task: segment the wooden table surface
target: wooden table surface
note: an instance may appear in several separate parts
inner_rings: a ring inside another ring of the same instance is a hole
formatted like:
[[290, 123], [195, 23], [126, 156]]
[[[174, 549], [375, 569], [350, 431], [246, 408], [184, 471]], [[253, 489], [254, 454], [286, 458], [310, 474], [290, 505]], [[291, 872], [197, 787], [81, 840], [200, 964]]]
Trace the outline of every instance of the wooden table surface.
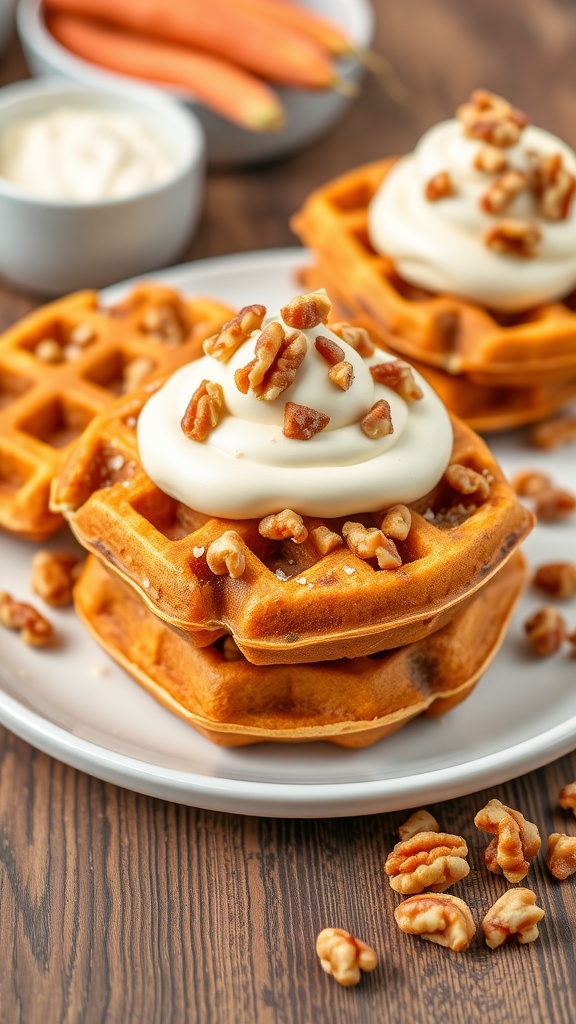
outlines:
[[[187, 808], [113, 787], [53, 760], [0, 728], [0, 934], [4, 950], [0, 968], [0, 1023], [105, 1022], [231, 1024], [448, 1024], [574, 1023], [576, 1019], [576, 876], [562, 884], [552, 879], [540, 855], [527, 880], [546, 912], [539, 941], [529, 946], [510, 945], [492, 953], [478, 935], [463, 955], [400, 934], [392, 916], [398, 900], [383, 877], [383, 863], [405, 813], [384, 814], [345, 819], [291, 820], [246, 817]], [[412, 147], [424, 128], [448, 115], [480, 83], [502, 93], [576, 147], [576, 7], [565, 0], [456, 0], [377, 2], [377, 49], [391, 59], [407, 89], [407, 100], [400, 105], [373, 79], [343, 121], [327, 137], [291, 159], [260, 168], [210, 174], [203, 217], [187, 258], [210, 257], [232, 252], [296, 244], [287, 220], [311, 188], [358, 163]], [[543, 834], [576, 830], [576, 821], [556, 806], [559, 788], [576, 777], [575, 753], [545, 768], [487, 791], [431, 807], [445, 830], [468, 837], [472, 869], [463, 891], [478, 921], [506, 885], [482, 867], [483, 838], [472, 825], [474, 812], [495, 796], [538, 823]], [[321, 971], [314, 950], [316, 932], [326, 925], [341, 925], [371, 943], [378, 951], [380, 966], [354, 989], [343, 989]], [[39, 302], [0, 281], [0, 324], [8, 325]], [[1, 84], [28, 75], [16, 40], [0, 63]]]

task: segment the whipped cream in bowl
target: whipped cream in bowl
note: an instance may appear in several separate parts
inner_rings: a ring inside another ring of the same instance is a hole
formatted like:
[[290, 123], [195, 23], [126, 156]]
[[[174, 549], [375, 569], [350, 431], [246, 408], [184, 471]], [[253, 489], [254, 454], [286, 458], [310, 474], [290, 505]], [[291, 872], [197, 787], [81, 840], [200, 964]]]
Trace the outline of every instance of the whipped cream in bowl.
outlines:
[[[286, 507], [308, 516], [341, 517], [360, 511], [375, 511], [421, 498], [436, 485], [448, 464], [452, 447], [452, 428], [447, 411], [430, 386], [417, 374], [393, 356], [368, 346], [362, 350], [352, 329], [332, 330], [316, 315], [295, 327], [303, 308], [320, 307], [325, 318], [330, 307], [324, 292], [294, 299], [278, 316], [266, 317], [264, 307], [247, 307], [220, 333], [234, 342], [224, 353], [216, 337], [204, 345], [209, 353], [179, 369], [146, 403], [138, 420], [138, 442], [143, 469], [165, 493], [206, 515], [241, 519], [262, 517]], [[280, 345], [260, 383], [253, 363], [270, 339]], [[252, 312], [257, 309], [259, 326], [252, 331]], [[208, 410], [208, 427], [199, 431]]]
[[375, 250], [392, 258], [398, 274], [408, 282], [435, 293], [452, 294], [497, 311], [514, 313], [563, 297], [576, 288], [576, 155], [569, 146], [545, 130], [528, 124], [524, 115], [498, 96], [479, 90], [458, 110], [456, 118], [438, 124], [425, 133], [413, 152], [394, 164], [371, 202], [368, 215], [368, 233]]

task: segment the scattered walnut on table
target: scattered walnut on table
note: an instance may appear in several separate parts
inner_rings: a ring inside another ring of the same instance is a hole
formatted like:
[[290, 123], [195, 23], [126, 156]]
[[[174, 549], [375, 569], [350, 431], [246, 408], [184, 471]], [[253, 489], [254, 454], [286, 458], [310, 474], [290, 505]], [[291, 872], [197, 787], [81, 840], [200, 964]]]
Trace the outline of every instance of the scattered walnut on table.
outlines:
[[52, 625], [34, 608], [29, 604], [17, 601], [9, 594], [5, 592], [0, 592], [0, 624], [12, 630], [18, 631], [23, 642], [30, 646], [41, 647], [47, 646], [52, 642], [54, 633]]
[[540, 492], [547, 489], [551, 486], [551, 479], [549, 475], [539, 470], [521, 470], [512, 477], [511, 483], [513, 488], [518, 495], [522, 497], [534, 497]]
[[496, 874], [503, 874], [510, 883], [517, 883], [526, 877], [532, 860], [540, 850], [541, 840], [537, 826], [526, 820], [520, 812], [503, 804], [497, 799], [492, 799], [475, 816], [474, 823], [478, 829], [491, 833], [494, 837], [485, 850], [485, 862], [488, 869]]
[[421, 832], [441, 832], [437, 820], [425, 809], [418, 809], [412, 813], [406, 821], [398, 828], [398, 834], [401, 841], [404, 841]]
[[484, 917], [482, 925], [487, 945], [492, 949], [496, 949], [512, 936], [517, 936], [520, 943], [525, 944], [535, 941], [538, 937], [538, 923], [545, 915], [544, 910], [537, 906], [535, 893], [525, 887], [517, 887], [508, 890], [497, 900]]
[[54, 607], [64, 607], [71, 604], [73, 587], [79, 575], [81, 567], [79, 556], [68, 552], [55, 552], [42, 550], [35, 553], [32, 560], [31, 590], [48, 604]]
[[534, 512], [538, 520], [545, 522], [559, 522], [571, 516], [576, 510], [576, 496], [566, 490], [553, 486], [540, 490], [534, 497]]
[[566, 834], [553, 833], [548, 837], [547, 858], [547, 864], [549, 869], [553, 876], [559, 880], [563, 880], [576, 873], [576, 836], [570, 836]]
[[346, 987], [358, 984], [361, 976], [361, 971], [368, 972], [374, 970], [377, 965], [377, 956], [374, 950], [361, 940], [356, 938], [346, 931], [339, 928], [325, 928], [319, 933], [316, 943], [316, 951], [324, 971], [334, 977], [337, 982]]
[[423, 893], [409, 897], [395, 909], [395, 919], [401, 930], [408, 934], [419, 935], [424, 939], [451, 949], [456, 952], [464, 951], [469, 945], [476, 930], [470, 909], [462, 899], [446, 893]]
[[528, 618], [524, 624], [525, 633], [532, 649], [538, 656], [545, 657], [555, 654], [561, 647], [568, 635], [568, 631], [565, 619], [557, 609], [548, 605], [540, 608]]
[[423, 891], [442, 892], [469, 874], [470, 869], [466, 859], [468, 852], [467, 844], [463, 838], [452, 834], [423, 831], [397, 844], [385, 862], [385, 870], [392, 888], [399, 893], [408, 894], [419, 893]]

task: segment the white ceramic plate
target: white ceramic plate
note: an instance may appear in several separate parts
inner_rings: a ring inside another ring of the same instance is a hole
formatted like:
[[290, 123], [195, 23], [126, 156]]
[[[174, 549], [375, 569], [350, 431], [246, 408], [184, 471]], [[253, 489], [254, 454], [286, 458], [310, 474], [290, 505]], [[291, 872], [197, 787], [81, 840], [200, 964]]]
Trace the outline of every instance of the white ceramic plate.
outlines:
[[[3, 630], [0, 635], [0, 720], [13, 731], [47, 753], [103, 779], [143, 793], [211, 809], [283, 817], [344, 816], [404, 808], [463, 795], [532, 770], [576, 747], [576, 691], [573, 660], [567, 652], [542, 661], [528, 655], [521, 623], [542, 598], [529, 592], [523, 601], [501, 652], [470, 698], [442, 719], [416, 720], [396, 734], [363, 751], [346, 751], [328, 744], [296, 745], [265, 745], [228, 750], [213, 745], [158, 704], [116, 666], [84, 632], [71, 611], [49, 612], [62, 638], [60, 648], [50, 652], [27, 649], [16, 636]], [[210, 294], [236, 305], [257, 301], [276, 309], [297, 291], [294, 272], [307, 258], [301, 249], [238, 255], [200, 262], [154, 275], [190, 292]], [[506, 470], [543, 466], [560, 484], [576, 486], [574, 446], [549, 455], [530, 449], [523, 430], [496, 438], [491, 444]], [[569, 524], [537, 527], [525, 545], [531, 564], [576, 557], [576, 519]], [[32, 546], [3, 536], [0, 540], [1, 586], [26, 599]], [[576, 601], [565, 608], [573, 629], [576, 625]], [[105, 292], [113, 298], [125, 285]]]

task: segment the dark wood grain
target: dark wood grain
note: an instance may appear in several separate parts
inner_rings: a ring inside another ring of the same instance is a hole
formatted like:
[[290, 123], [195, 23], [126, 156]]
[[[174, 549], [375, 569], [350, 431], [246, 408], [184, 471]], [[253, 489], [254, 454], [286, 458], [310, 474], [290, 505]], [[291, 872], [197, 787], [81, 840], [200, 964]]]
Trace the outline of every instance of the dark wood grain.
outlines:
[[[528, 878], [546, 912], [538, 943], [491, 952], [477, 935], [467, 953], [459, 955], [399, 933], [392, 917], [398, 899], [386, 881], [382, 867], [404, 813], [306, 821], [250, 818], [185, 808], [118, 789], [58, 763], [0, 728], [0, 1023], [94, 1024], [99, 1021], [126, 1024], [437, 1024], [572, 1024], [576, 1019], [576, 881], [553, 881], [540, 855]], [[210, 174], [203, 217], [185, 258], [296, 244], [288, 219], [311, 188], [357, 163], [411, 147], [424, 128], [449, 114], [474, 86], [481, 84], [502, 92], [576, 146], [576, 6], [565, 0], [454, 0], [377, 2], [377, 48], [391, 59], [408, 93], [400, 105], [375, 80], [367, 81], [362, 97], [330, 136], [288, 160], [263, 167]], [[473, 814], [492, 796], [521, 809], [546, 835], [553, 830], [576, 833], [576, 819], [556, 806], [559, 788], [576, 777], [576, 753], [505, 785], [431, 807], [444, 829], [465, 835], [470, 847], [471, 875], [453, 890], [468, 901], [478, 922], [506, 885], [482, 866], [483, 837], [473, 826]], [[354, 990], [344, 990], [322, 973], [314, 952], [315, 935], [324, 925], [344, 926], [377, 948], [380, 967]], [[0, 282], [0, 327], [13, 322], [40, 301]], [[0, 64], [2, 84], [26, 76], [24, 60], [15, 42]]]

